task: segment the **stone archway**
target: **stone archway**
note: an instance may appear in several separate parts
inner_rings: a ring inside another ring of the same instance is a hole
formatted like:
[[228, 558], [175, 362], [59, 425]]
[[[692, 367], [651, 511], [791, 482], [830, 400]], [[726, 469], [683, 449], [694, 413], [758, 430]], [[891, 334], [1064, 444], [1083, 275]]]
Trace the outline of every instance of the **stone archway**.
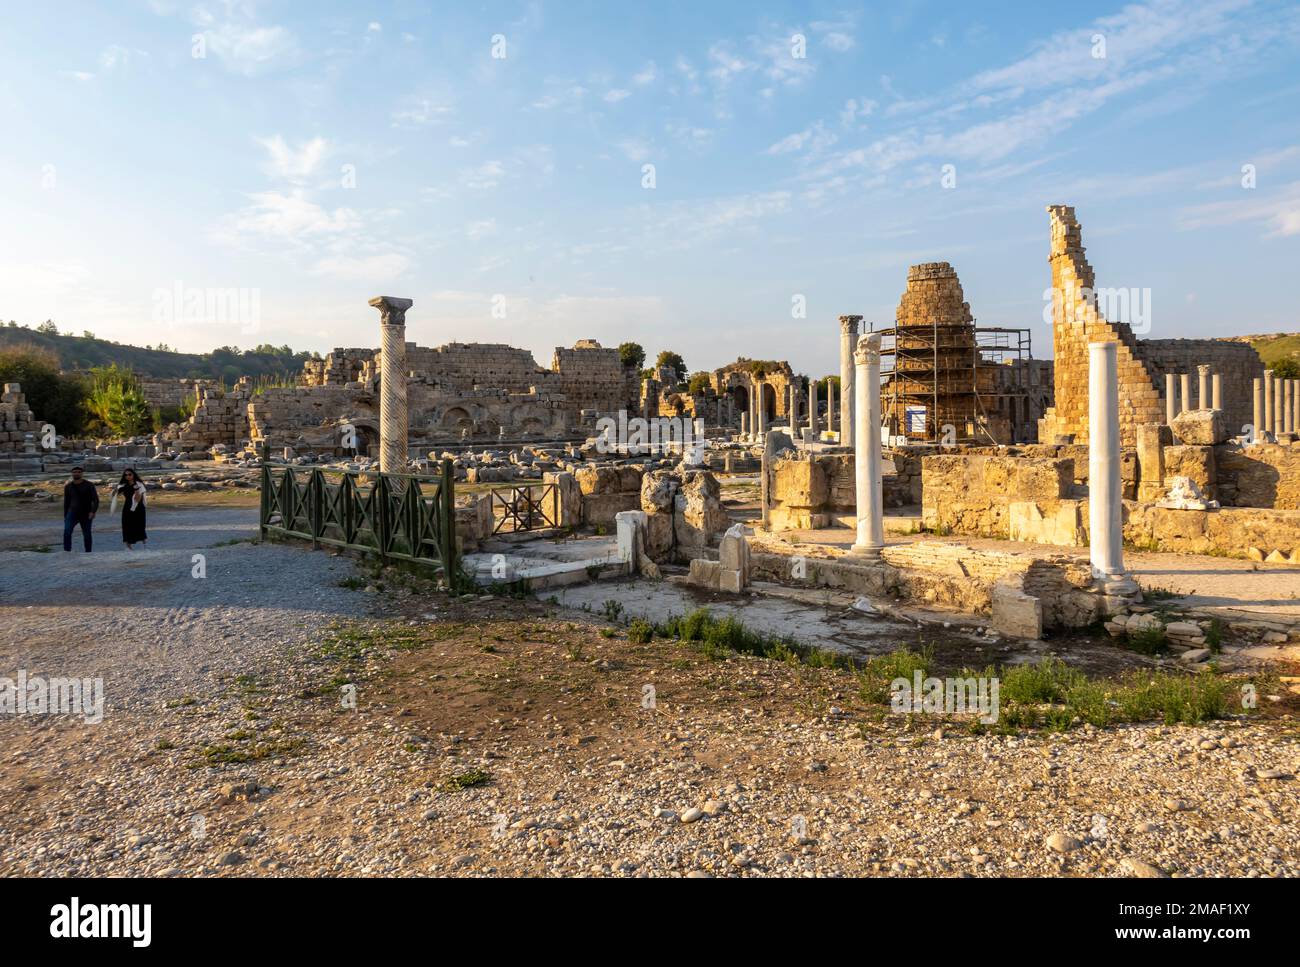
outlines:
[[441, 425], [443, 429], [459, 434], [468, 429], [472, 435], [474, 431], [474, 421], [468, 410], [460, 406], [452, 406], [444, 412], [441, 421]]

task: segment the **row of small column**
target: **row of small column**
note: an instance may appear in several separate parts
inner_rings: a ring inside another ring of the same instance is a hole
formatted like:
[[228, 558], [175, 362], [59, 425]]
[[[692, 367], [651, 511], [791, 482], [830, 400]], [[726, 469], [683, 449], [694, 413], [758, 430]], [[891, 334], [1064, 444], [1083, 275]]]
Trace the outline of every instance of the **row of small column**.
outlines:
[[1300, 380], [1275, 378], [1273, 370], [1265, 369], [1263, 378], [1255, 378], [1253, 382], [1253, 418], [1255, 430], [1253, 439], [1257, 442], [1263, 442], [1265, 433], [1272, 433], [1275, 439], [1283, 433], [1300, 433]]
[[1176, 417], [1193, 409], [1222, 409], [1222, 391], [1221, 374], [1212, 373], [1212, 368], [1206, 364], [1197, 366], [1198, 386], [1197, 406], [1192, 406], [1190, 373], [1174, 374], [1168, 373], [1165, 378], [1166, 422], [1171, 425]]

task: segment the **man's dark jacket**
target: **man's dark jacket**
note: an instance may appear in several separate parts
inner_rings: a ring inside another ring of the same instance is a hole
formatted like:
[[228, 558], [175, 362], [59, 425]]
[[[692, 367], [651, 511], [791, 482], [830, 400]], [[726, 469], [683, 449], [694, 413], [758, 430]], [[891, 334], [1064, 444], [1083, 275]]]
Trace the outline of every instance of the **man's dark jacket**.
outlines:
[[65, 485], [64, 494], [64, 512], [65, 518], [69, 512], [73, 512], [78, 519], [87, 518], [89, 514], [97, 512], [99, 499], [96, 489], [89, 481], [84, 479], [78, 482], [70, 482]]

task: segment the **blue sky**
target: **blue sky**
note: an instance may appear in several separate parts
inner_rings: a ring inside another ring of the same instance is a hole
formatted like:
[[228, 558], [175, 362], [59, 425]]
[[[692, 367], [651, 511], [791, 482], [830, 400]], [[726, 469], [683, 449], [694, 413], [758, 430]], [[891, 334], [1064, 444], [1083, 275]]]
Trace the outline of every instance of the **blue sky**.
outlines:
[[[553, 347], [586, 337], [681, 351], [691, 369], [715, 367], [740, 356], [789, 359], [799, 372], [837, 371], [839, 313], [890, 324], [912, 262], [951, 261], [981, 324], [1032, 327], [1037, 355], [1050, 356], [1050, 328], [1042, 322], [1050, 203], [1076, 205], [1099, 285], [1151, 289], [1153, 339], [1300, 329], [1294, 283], [1300, 247], [1300, 5], [1264, 0], [1153, 0], [1144, 4], [623, 2], [421, 3], [117, 2], [8, 4], [0, 40], [0, 173], [5, 189], [0, 229], [0, 317], [31, 324], [52, 316], [62, 329], [189, 350], [267, 342], [311, 349], [378, 344], [373, 294], [413, 297], [407, 337], [427, 346], [454, 340], [514, 343], [548, 364]], [[158, 319], [158, 293], [176, 287], [257, 290], [257, 325]], [[806, 318], [791, 317], [795, 297], [806, 300]], [[1242, 187], [1244, 165], [1255, 170], [1255, 188]]]

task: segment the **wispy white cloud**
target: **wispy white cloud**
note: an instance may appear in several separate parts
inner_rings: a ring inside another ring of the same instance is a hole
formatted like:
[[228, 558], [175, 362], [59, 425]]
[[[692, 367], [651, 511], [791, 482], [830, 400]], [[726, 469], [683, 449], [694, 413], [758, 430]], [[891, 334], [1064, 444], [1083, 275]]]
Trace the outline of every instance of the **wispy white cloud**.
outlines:
[[1181, 228], [1189, 230], [1243, 223], [1257, 223], [1264, 231], [1264, 237], [1271, 238], [1300, 236], [1300, 180], [1283, 185], [1273, 193], [1239, 188], [1240, 198], [1189, 207], [1180, 213], [1179, 224]]
[[301, 54], [296, 36], [284, 26], [258, 24], [250, 4], [226, 4], [226, 18], [220, 18], [203, 4], [193, 9], [193, 21], [201, 30], [206, 47], [225, 68], [236, 74], [251, 77], [293, 66]]
[[325, 138], [317, 137], [300, 143], [295, 147], [288, 144], [282, 136], [278, 134], [272, 137], [256, 139], [268, 153], [265, 169], [272, 176], [293, 182], [305, 182], [314, 174], [329, 150], [329, 143]]

